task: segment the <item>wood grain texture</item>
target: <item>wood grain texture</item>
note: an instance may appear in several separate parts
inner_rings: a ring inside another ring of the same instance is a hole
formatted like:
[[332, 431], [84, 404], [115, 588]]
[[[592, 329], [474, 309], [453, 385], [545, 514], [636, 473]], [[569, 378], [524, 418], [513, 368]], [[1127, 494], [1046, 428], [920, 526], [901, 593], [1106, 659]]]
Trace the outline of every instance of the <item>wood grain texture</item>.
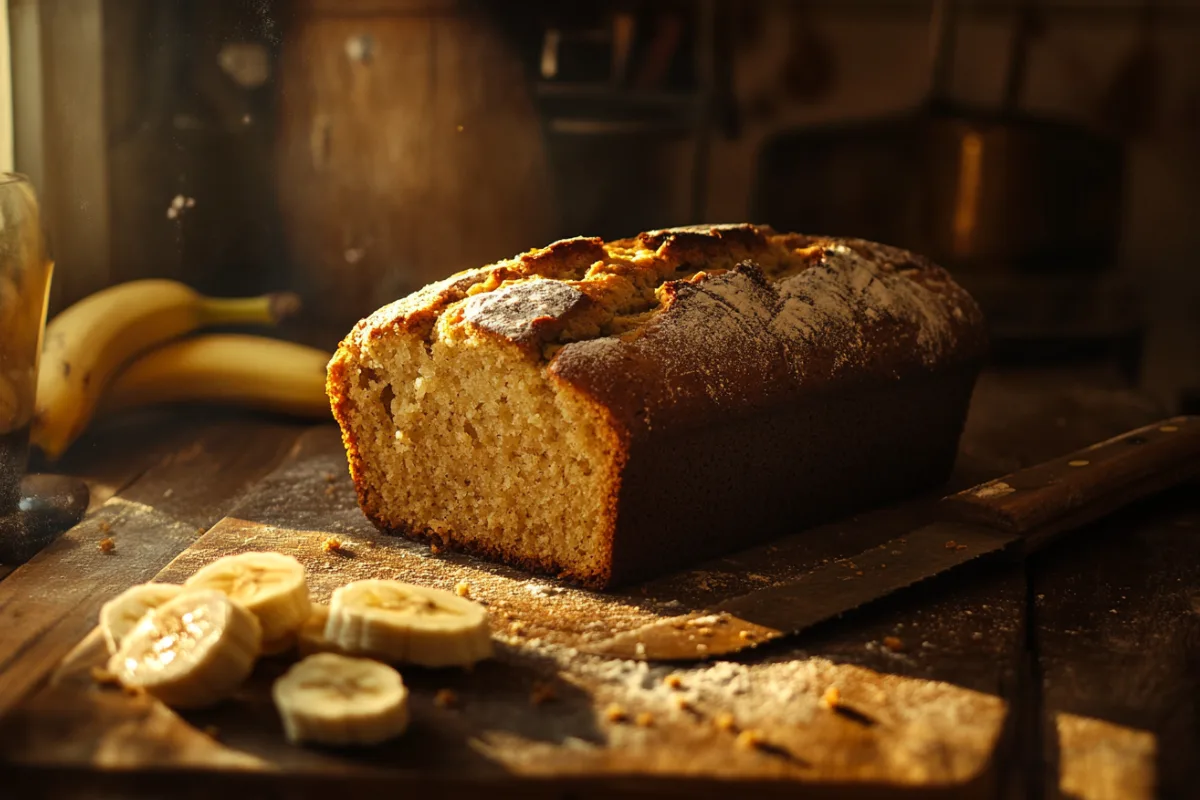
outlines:
[[[1037, 556], [1033, 562], [1034, 644], [1043, 691], [1047, 797], [1112, 797], [1113, 786], [1151, 787], [1151, 791], [1121, 796], [1193, 797], [1200, 775], [1200, 571], [1200, 486], [1192, 485], [1091, 529], [1086, 548], [1066, 541]], [[1065, 714], [1099, 721], [1086, 724], [1062, 721]], [[1088, 769], [1088, 763], [1109, 762], [1109, 772]]]
[[1200, 476], [1200, 418], [1182, 416], [1165, 419], [1011, 474], [948, 497], [942, 508], [962, 518], [1014, 533], [1033, 534], [1044, 544], [1052, 538], [1047, 528], [1058, 534], [1066, 524], [1083, 524], [1190, 477]]
[[550, 240], [554, 206], [540, 123], [520, 60], [486, 18], [467, 4], [380, 0], [370, 3], [298, 3], [291, 17], [278, 68], [278, 193], [283, 235], [312, 319], [349, 328], [363, 314], [453, 272], [504, 259]]
[[1092, 718], [1059, 712], [1053, 717], [1059, 757], [1056, 793], [1081, 800], [1147, 800], [1155, 796], [1156, 780], [1155, 760], [1157, 743], [1153, 734]]
[[82, 479], [89, 487], [90, 497], [89, 511], [93, 511], [136, 481], [169, 456], [196, 441], [198, 432], [222, 422], [237, 419], [237, 414], [214, 412], [191, 413], [186, 424], [181, 424], [180, 412], [163, 409], [143, 409], [94, 421], [85, 434], [56, 462], [49, 463], [35, 453], [29, 470], [69, 475]]
[[[0, 717], [39, 683], [92, 627], [101, 603], [129, 586], [151, 579], [160, 568], [218, 519], [235, 497], [285, 454], [298, 427], [245, 420], [222, 423], [196, 432], [188, 444], [165, 457], [145, 475], [0, 583], [0, 629], [6, 632], [0, 643]], [[110, 553], [100, 550], [99, 541], [108, 538], [115, 544]]]
[[[317, 600], [348, 579], [376, 575], [449, 588], [463, 580], [492, 613], [500, 656], [469, 673], [404, 669], [413, 697], [413, 731], [391, 745], [357, 754], [286, 745], [265, 690], [287, 662], [266, 660], [236, 699], [210, 711], [179, 716], [147, 702], [92, 685], [88, 671], [103, 657], [97, 638], [87, 638], [60, 667], [53, 681], [0, 723], [0, 742], [18, 785], [58, 791], [100, 786], [114, 794], [152, 796], [163, 775], [187, 797], [237, 788], [299, 798], [343, 790], [503, 797], [730, 796], [730, 785], [712, 779], [736, 777], [738, 794], [894, 797], [912, 794], [1024, 797], [1047, 769], [1058, 770], [1057, 729], [1044, 729], [1039, 674], [1028, 667], [1030, 576], [1022, 566], [1006, 566], [931, 587], [737, 659], [680, 670], [681, 690], [663, 684], [670, 668], [599, 659], [574, 652], [579, 642], [787, 578], [820, 561], [858, 552], [929, 509], [937, 495], [901, 509], [868, 513], [611, 594], [598, 595], [455, 554], [432, 555], [425, 547], [376, 533], [358, 512], [335, 433], [325, 428], [301, 436], [289, 460], [248, 493], [236, 509], [166, 567], [159, 578], [179, 581], [205, 562], [231, 552], [271, 548], [293, 553], [307, 564]], [[964, 462], [951, 487], [959, 489], [1155, 419], [1158, 412], [1100, 398], [1078, 425], [1059, 426], [1070, 396], [1024, 402], [984, 386], [964, 439]], [[1063, 774], [1090, 774], [1086, 759], [1115, 746], [1138, 763], [1138, 737], [1124, 744], [1096, 726], [1071, 740]], [[733, 714], [735, 730], [760, 730], [767, 747], [745, 750], [714, 722], [721, 712]], [[1065, 711], [1125, 727], [1091, 699]], [[603, 711], [614, 702], [631, 718], [649, 713], [650, 727], [607, 720]], [[432, 699], [444, 687], [457, 692], [459, 705], [441, 709]], [[349, 555], [328, 554], [320, 545], [332, 533], [341, 538]], [[534, 689], [550, 685], [557, 696], [543, 705], [530, 705]], [[838, 688], [842, 702], [836, 711], [820, 701], [830, 687]], [[1056, 629], [1034, 608], [1043, 629]], [[1178, 596], [1170, 610], [1179, 625]], [[1008, 454], [988, 444], [1008, 442]]]
[[[828, 793], [923, 787], [955, 793], [975, 791], [997, 779], [989, 764], [1005, 731], [1010, 665], [1021, 641], [1018, 604], [997, 600], [994, 583], [932, 609], [988, 631], [988, 638], [926, 618], [929, 607], [909, 606], [841, 646], [871, 666], [829, 660], [820, 648], [775, 647], [755, 660], [718, 662], [680, 671], [685, 688], [676, 692], [663, 683], [671, 668], [583, 656], [574, 647], [616, 625], [636, 626], [670, 610], [744, 588], [801, 567], [780, 558], [778, 547], [707, 565], [622, 594], [597, 594], [456, 555], [435, 558], [423, 546], [377, 533], [358, 513], [337, 437], [326, 428], [302, 436], [291, 460], [259, 484], [231, 515], [213, 527], [159, 574], [158, 580], [181, 581], [207, 561], [232, 552], [263, 549], [292, 553], [306, 563], [315, 599], [326, 600], [333, 588], [357, 577], [395, 577], [447, 589], [466, 580], [474, 597], [488, 603], [500, 656], [469, 674], [404, 670], [414, 697], [414, 734], [363, 756], [318, 754], [289, 746], [282, 739], [265, 689], [286, 663], [264, 661], [252, 683], [232, 704], [179, 718], [177, 730], [146, 709], [146, 701], [92, 687], [88, 670], [102, 661], [104, 651], [95, 636], [68, 660], [53, 683], [5, 723], [18, 745], [8, 756], [28, 767], [59, 765], [110, 767], [118, 752], [122, 766], [189, 767], [199, 761], [214, 769], [236, 763], [252, 769], [369, 780], [381, 771], [406, 784], [420, 773], [448, 791], [464, 779], [504, 783], [519, 778], [587, 779], [601, 784], [631, 773], [684, 781], [699, 790], [713, 777], [800, 782]], [[907, 626], [912, 650], [893, 653], [881, 643], [887, 632]], [[759, 730], [768, 744], [760, 749], [736, 747], [736, 733], [743, 729]], [[439, 709], [432, 700], [441, 688], [452, 688], [462, 700], [457, 709]], [[212, 724], [222, 731], [223, 750], [215, 750], [196, 733]], [[530, 704], [536, 685], [553, 685], [556, 698], [543, 706]], [[865, 519], [843, 538], [852, 542], [879, 535]], [[843, 710], [827, 709], [820, 700], [831, 685], [840, 689]], [[327, 553], [321, 543], [336, 532], [351, 556]], [[604, 712], [614, 702], [624, 709], [630, 721], [610, 722]], [[721, 712], [734, 715], [736, 730], [721, 731], [713, 721]], [[944, 682], [968, 671], [973, 664], [972, 689]], [[642, 713], [652, 716], [650, 728], [632, 723]], [[1023, 591], [1019, 574], [1009, 593], [1015, 599]], [[914, 636], [937, 639], [937, 647], [921, 646]], [[241, 765], [230, 781], [246, 777]]]

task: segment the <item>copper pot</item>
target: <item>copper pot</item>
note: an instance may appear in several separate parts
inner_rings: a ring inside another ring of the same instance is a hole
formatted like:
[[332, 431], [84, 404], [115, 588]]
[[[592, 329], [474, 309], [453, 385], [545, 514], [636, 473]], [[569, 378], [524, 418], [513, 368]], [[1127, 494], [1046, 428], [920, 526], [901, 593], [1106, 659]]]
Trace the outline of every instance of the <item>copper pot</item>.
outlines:
[[923, 151], [916, 179], [926, 194], [921, 228], [910, 232], [913, 246], [941, 261], [964, 268], [1052, 272], [1105, 269], [1114, 264], [1121, 224], [1124, 153], [1118, 142], [1070, 123], [1029, 117], [963, 115], [935, 116], [923, 121]]
[[1073, 122], [1034, 116], [1019, 110], [1029, 41], [1036, 27], [1035, 0], [1025, 0], [1014, 36], [1002, 101], [998, 110], [979, 111], [956, 103], [948, 95], [955, 34], [955, 1], [936, 0], [931, 21], [931, 89], [926, 101], [911, 113], [886, 118], [783, 133], [763, 149], [754, 216], [783, 228], [874, 238], [924, 252], [948, 266], [980, 270], [1009, 269], [1046, 272], [1100, 270], [1112, 265], [1116, 257], [1123, 202], [1124, 149], [1121, 143]]

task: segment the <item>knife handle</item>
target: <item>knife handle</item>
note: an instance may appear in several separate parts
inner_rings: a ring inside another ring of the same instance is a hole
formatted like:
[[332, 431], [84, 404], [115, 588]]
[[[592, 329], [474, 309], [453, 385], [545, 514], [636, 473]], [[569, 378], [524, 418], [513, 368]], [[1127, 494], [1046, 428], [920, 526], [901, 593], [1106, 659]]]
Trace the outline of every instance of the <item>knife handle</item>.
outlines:
[[1033, 466], [947, 497], [942, 502], [944, 512], [957, 520], [980, 524], [1025, 537], [1027, 550], [1037, 549], [1051, 542], [1058, 534], [1093, 521], [1135, 501], [1200, 475], [1200, 416], [1178, 416], [1145, 426], [1056, 459]]

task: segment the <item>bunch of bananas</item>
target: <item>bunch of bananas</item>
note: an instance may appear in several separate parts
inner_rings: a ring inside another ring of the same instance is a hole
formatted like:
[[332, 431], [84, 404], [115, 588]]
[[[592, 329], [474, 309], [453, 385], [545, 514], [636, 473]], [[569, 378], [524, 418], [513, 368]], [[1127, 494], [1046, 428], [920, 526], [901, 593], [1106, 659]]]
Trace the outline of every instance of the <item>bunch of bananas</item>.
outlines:
[[85, 298], [59, 314], [47, 325], [38, 378], [31, 441], [51, 460], [57, 459], [82, 433], [96, 414], [167, 402], [190, 401], [231, 403], [306, 417], [322, 418], [331, 414], [324, 389], [328, 352], [270, 338], [233, 334], [209, 334], [182, 338], [202, 328], [233, 325], [271, 325], [298, 309], [298, 298], [286, 293], [250, 298], [208, 298], [180, 283], [168, 280], [140, 280], [114, 286]]

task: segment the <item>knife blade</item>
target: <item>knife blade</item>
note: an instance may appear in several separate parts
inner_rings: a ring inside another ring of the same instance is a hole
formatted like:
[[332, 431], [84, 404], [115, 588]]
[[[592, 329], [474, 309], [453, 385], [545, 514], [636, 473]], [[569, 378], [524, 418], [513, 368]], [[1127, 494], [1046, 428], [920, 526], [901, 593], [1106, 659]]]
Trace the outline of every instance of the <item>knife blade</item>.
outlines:
[[1021, 558], [1066, 534], [1151, 494], [1200, 476], [1200, 417], [1181, 416], [1155, 423], [946, 497], [939, 504], [939, 518], [853, 556], [813, 569], [796, 579], [720, 602], [707, 608], [661, 620], [581, 648], [591, 654], [647, 661], [694, 661], [732, 654], [796, 633], [906, 589], [976, 563], [1005, 557]]

